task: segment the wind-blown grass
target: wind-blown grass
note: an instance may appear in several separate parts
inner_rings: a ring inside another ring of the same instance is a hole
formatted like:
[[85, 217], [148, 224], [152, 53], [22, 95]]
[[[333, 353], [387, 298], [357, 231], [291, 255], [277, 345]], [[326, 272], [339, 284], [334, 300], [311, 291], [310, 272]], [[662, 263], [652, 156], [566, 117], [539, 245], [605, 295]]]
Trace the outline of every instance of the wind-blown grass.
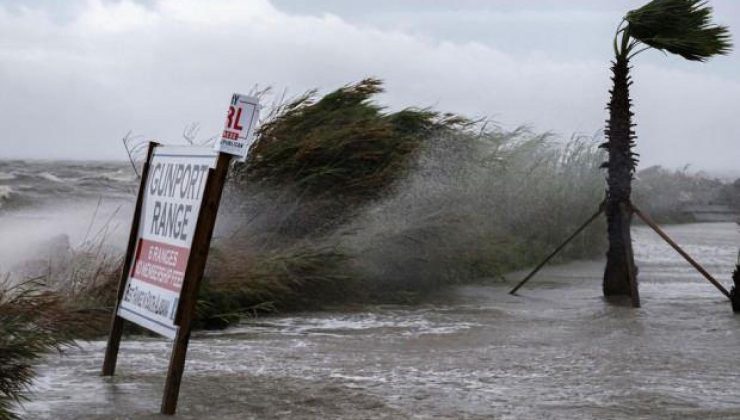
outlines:
[[[315, 92], [310, 92], [288, 103], [276, 106], [262, 124], [257, 133], [257, 140], [250, 152], [250, 159], [244, 164], [236, 164], [233, 169], [233, 185], [248, 188], [258, 186], [283, 190], [290, 188], [300, 195], [312, 195], [315, 208], [321, 203], [321, 212], [331, 212], [335, 222], [358, 206], [377, 198], [404, 173], [417, 150], [429, 136], [470, 124], [466, 119], [450, 114], [441, 114], [430, 110], [410, 108], [390, 113], [372, 101], [372, 97], [383, 91], [380, 80], [370, 78], [341, 88], [317, 100]], [[311, 222], [322, 224], [323, 220], [314, 212]]]
[[[521, 128], [512, 132], [495, 130], [477, 134], [466, 132], [434, 138], [427, 144], [411, 176], [401, 181], [394, 194], [368, 207], [363, 214], [345, 228], [352, 234], [345, 235], [344, 242], [365, 274], [382, 290], [433, 290], [446, 285], [471, 281], [485, 277], [500, 277], [506, 272], [536, 263], [597, 209], [603, 195], [603, 180], [598, 169], [602, 158], [593, 141], [574, 139], [565, 145], [551, 142], [549, 135], [537, 135]], [[582, 235], [565, 253], [566, 257], [590, 257], [604, 249], [603, 232], [597, 224]]]
[[[212, 270], [206, 278], [200, 297], [198, 308], [199, 325], [208, 328], [225, 326], [245, 315], [315, 307], [319, 305], [341, 304], [356, 299], [365, 289], [350, 272], [348, 256], [335, 247], [322, 245], [316, 241], [305, 241], [297, 244], [289, 244], [273, 249], [244, 251], [245, 247], [237, 247], [240, 251], [235, 255], [216, 252], [213, 258]], [[236, 245], [231, 240], [227, 246]]]
[[[240, 224], [239, 232], [223, 232], [215, 247], [219, 255], [208, 271], [208, 289], [202, 306], [206, 321], [220, 306], [231, 308], [228, 312], [297, 309], [341, 302], [366, 301], [396, 302], [452, 284], [474, 281], [483, 277], [499, 277], [511, 270], [534, 264], [597, 209], [604, 195], [604, 182], [599, 167], [603, 158], [594, 139], [575, 138], [563, 144], [547, 134], [539, 135], [522, 128], [511, 132], [479, 125], [466, 125], [429, 134], [396, 173], [393, 181], [383, 186], [373, 200], [362, 199], [351, 208], [334, 210], [323, 203], [327, 196], [321, 191], [297, 190], [293, 179], [283, 188], [274, 183], [236, 191], [237, 205], [231, 204], [227, 225]], [[565, 250], [564, 258], [589, 257], [602, 252], [604, 242], [603, 225], [596, 224]], [[323, 220], [341, 220], [330, 227], [315, 222], [314, 215]], [[223, 317], [205, 323], [219, 325]]]
[[[68, 241], [58, 241], [51, 250], [43, 270], [30, 279], [24, 279], [22, 273], [7, 274], [0, 286], [0, 419], [17, 418], [13, 410], [28, 397], [27, 390], [33, 379], [35, 363], [51, 351], [61, 352], [64, 348], [74, 345], [74, 340], [98, 337], [106, 332], [115, 302], [115, 294], [121, 268], [121, 258], [114, 253], [108, 253], [104, 248], [106, 237], [102, 235], [75, 248], [68, 248]], [[31, 271], [39, 270], [34, 261], [30, 266]]]
[[13, 411], [14, 406], [27, 398], [26, 392], [32, 381], [34, 373], [33, 364], [50, 351], [61, 351], [66, 347], [73, 344], [73, 338], [87, 330], [87, 318], [69, 309], [69, 301], [64, 296], [50, 291], [38, 281], [28, 281], [11, 286], [7, 282], [0, 287], [0, 419], [19, 418]]

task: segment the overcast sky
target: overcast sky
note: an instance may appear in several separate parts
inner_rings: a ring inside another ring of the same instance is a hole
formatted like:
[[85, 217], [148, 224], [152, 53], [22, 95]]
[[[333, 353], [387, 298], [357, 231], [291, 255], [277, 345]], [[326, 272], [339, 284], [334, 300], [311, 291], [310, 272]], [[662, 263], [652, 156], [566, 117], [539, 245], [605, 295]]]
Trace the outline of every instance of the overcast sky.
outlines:
[[[314, 87], [324, 91], [373, 75], [386, 80], [387, 92], [379, 99], [393, 108], [412, 105], [429, 106], [474, 117], [490, 117], [508, 129], [525, 123], [540, 131], [553, 131], [565, 138], [574, 133], [593, 134], [603, 127], [609, 84], [608, 68], [614, 29], [626, 11], [644, 2], [628, 0], [524, 0], [520, 1], [446, 0], [376, 0], [369, 2], [330, 0], [187, 0], [109, 1], [105, 0], [31, 1], [0, 1], [0, 158], [119, 159], [126, 157], [119, 140], [128, 131], [165, 142], [180, 142], [184, 126], [198, 121], [203, 137], [219, 132], [232, 91], [247, 92], [255, 85], [270, 86], [294, 95]], [[642, 165], [661, 164], [672, 167], [690, 164], [697, 169], [724, 170], [740, 169], [740, 56], [734, 54], [700, 65], [651, 51], [635, 60], [633, 94], [635, 100]], [[718, 22], [740, 31], [740, 1], [712, 0]]]

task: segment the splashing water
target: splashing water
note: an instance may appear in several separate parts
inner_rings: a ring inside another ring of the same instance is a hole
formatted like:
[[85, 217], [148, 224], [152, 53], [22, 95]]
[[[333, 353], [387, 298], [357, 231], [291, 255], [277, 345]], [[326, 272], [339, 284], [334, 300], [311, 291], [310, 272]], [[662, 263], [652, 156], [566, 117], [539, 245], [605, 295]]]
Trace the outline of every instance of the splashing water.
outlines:
[[[740, 375], [736, 367], [740, 352], [740, 317], [733, 315], [728, 301], [646, 227], [635, 227], [634, 234], [636, 259], [639, 266], [643, 307], [638, 309], [606, 303], [601, 296], [602, 261], [583, 261], [547, 268], [516, 296], [506, 294], [511, 285], [480, 285], [454, 289], [442, 302], [410, 307], [372, 306], [355, 311], [311, 313], [255, 319], [223, 332], [199, 332], [192, 339], [180, 399], [181, 418], [566, 418], [735, 418], [740, 416], [740, 395], [735, 391]], [[110, 380], [99, 376], [105, 342], [82, 343], [63, 357], [50, 356], [43, 365], [24, 415], [31, 418], [65, 419], [127, 417], [156, 417], [171, 345], [166, 340], [128, 336], [122, 345], [117, 376]], [[735, 224], [696, 224], [667, 227], [668, 233], [727, 286], [740, 238]], [[509, 274], [509, 284], [520, 278], [523, 273]]]

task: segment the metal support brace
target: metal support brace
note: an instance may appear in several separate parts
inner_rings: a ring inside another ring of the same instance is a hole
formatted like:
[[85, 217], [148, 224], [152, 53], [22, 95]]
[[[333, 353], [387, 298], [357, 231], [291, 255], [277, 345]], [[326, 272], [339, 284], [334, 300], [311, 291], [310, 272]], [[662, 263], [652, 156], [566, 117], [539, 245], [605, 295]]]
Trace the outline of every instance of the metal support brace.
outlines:
[[700, 273], [721, 292], [729, 299], [731, 299], [730, 294], [724, 286], [723, 286], [687, 253], [666, 234], [651, 218], [632, 204], [632, 211], [636, 214], [650, 227], [667, 243], [675, 250]]
[[509, 293], [513, 295], [538, 272], [556, 255], [582, 231], [596, 219], [604, 210], [604, 203], [602, 203], [597, 211], [561, 244], [538, 265], [519, 283]]

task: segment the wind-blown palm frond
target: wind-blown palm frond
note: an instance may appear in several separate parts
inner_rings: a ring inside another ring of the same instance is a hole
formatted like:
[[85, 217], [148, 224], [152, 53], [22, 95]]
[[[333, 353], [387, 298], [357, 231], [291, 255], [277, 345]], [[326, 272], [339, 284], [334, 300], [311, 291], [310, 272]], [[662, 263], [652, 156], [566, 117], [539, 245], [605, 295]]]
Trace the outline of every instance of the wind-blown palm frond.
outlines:
[[712, 8], [708, 6], [706, 1], [698, 0], [654, 0], [644, 6], [628, 13], [625, 19], [629, 23], [628, 30], [629, 36], [652, 48], [663, 50], [679, 55], [690, 61], [704, 61], [715, 55], [723, 55], [729, 53], [732, 47], [729, 31], [727, 27], [712, 24]]

